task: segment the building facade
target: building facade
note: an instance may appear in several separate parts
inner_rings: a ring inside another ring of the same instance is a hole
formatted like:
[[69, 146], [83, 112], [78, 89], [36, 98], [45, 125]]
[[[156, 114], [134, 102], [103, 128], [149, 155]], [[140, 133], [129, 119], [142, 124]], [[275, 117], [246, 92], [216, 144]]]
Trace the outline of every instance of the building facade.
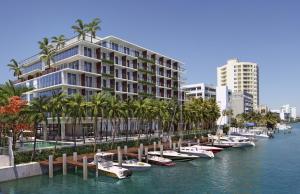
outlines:
[[218, 105], [220, 110], [220, 114], [221, 114], [217, 121], [217, 125], [225, 125], [229, 124], [230, 120], [230, 117], [227, 115], [223, 115], [224, 111], [228, 111], [231, 110], [231, 101], [232, 93], [228, 88], [227, 86], [217, 86], [216, 89], [216, 101]]
[[186, 99], [193, 98], [200, 98], [205, 99], [214, 98], [215, 100], [216, 96], [216, 88], [215, 86], [203, 83], [199, 83], [197, 84], [184, 85], [182, 88], [182, 89], [185, 93]]
[[227, 86], [233, 93], [238, 92], [244, 92], [244, 91], [252, 95], [253, 97], [253, 106], [256, 110], [259, 104], [259, 69], [258, 64], [251, 62], [242, 62], [237, 59], [229, 59], [226, 64], [222, 66], [217, 68], [217, 82], [218, 86]]
[[[121, 39], [113, 36], [109, 36], [104, 38], [97, 37], [92, 39], [80, 40], [76, 37], [66, 41], [65, 46], [57, 51], [49, 67], [42, 62], [39, 54], [19, 62], [22, 68], [22, 74], [19, 79], [15, 81], [15, 86], [26, 86], [35, 88], [32, 91], [25, 93], [23, 97], [29, 101], [37, 97], [44, 96], [51, 96], [55, 93], [61, 92], [70, 95], [77, 93], [81, 94], [88, 100], [96, 93], [103, 91], [107, 91], [121, 100], [151, 97], [163, 100], [172, 100], [183, 101], [183, 95], [181, 91], [182, 71], [183, 63], [177, 60]], [[66, 122], [61, 125], [62, 133], [62, 138], [69, 135], [71, 126]], [[89, 128], [89, 125], [84, 125], [92, 122], [87, 119], [84, 123], [83, 127]], [[82, 130], [77, 129], [75, 134], [79, 136]]]
[[230, 99], [231, 108], [233, 112], [233, 115], [234, 117], [239, 114], [252, 112], [253, 110], [253, 96], [250, 94], [244, 91], [242, 92], [236, 92], [232, 93], [231, 100]]
[[293, 107], [288, 104], [281, 106], [280, 111], [280, 119], [283, 120], [288, 121], [292, 120], [296, 120], [297, 117], [296, 112], [296, 107]]

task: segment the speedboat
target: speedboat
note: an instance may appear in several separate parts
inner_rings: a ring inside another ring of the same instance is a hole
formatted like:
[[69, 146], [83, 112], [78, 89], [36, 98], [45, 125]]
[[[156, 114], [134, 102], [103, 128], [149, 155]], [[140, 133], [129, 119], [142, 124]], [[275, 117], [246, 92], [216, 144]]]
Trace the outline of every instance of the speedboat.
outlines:
[[234, 147], [248, 147], [255, 146], [255, 143], [248, 138], [247, 137], [239, 136], [228, 136], [229, 139], [235, 143], [233, 146]]
[[[97, 153], [96, 156], [98, 164], [98, 169], [100, 172], [100, 173], [105, 175], [108, 176], [120, 179], [123, 179], [131, 176], [132, 175], [132, 171], [122, 167], [116, 166], [114, 164], [111, 160], [107, 159], [110, 157], [113, 157], [114, 153], [100, 152], [101, 153]], [[96, 160], [91, 163], [95, 164]]]
[[[141, 171], [145, 170], [150, 169], [151, 165], [147, 163], [143, 162], [139, 162], [138, 160], [134, 159], [130, 159], [128, 160], [124, 160], [122, 163], [122, 167], [123, 167], [132, 171]], [[115, 162], [112, 164], [115, 166], [119, 166], [119, 164]]]
[[166, 158], [154, 155], [148, 155], [148, 162], [152, 164], [164, 166], [174, 166], [177, 164], [171, 161], [173, 160]]
[[189, 146], [191, 147], [180, 147], [180, 153], [190, 154], [195, 155], [200, 157], [209, 158], [214, 158], [214, 155], [212, 151], [208, 151], [201, 149], [200, 149], [197, 147]]
[[223, 150], [223, 148], [211, 146], [198, 145], [194, 145], [191, 147], [198, 147], [196, 148], [208, 151], [211, 151], [215, 154]]
[[286, 124], [282, 124], [278, 123], [276, 126], [277, 129], [280, 130], [287, 130], [293, 128], [291, 126]]
[[[193, 160], [199, 158], [199, 156], [188, 154], [181, 153], [171, 150], [165, 150], [167, 151], [163, 151], [162, 155], [164, 156], [162, 157], [168, 158], [175, 161], [175, 160], [178, 161], [188, 161]], [[161, 155], [160, 151], [151, 151], [147, 153], [150, 155], [154, 155], [159, 156]]]
[[225, 138], [222, 136], [215, 136], [208, 134], [208, 138], [209, 142], [205, 144], [207, 145], [211, 145], [215, 147], [224, 148], [229, 148], [233, 146], [234, 144], [234, 143], [226, 138]]

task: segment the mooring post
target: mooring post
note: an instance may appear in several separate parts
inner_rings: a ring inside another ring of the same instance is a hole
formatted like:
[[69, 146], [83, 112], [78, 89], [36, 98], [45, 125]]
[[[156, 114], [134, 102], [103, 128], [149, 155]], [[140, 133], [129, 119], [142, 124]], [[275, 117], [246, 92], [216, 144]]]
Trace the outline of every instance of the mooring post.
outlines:
[[182, 141], [181, 137], [180, 139], [179, 137], [178, 145], [179, 149], [180, 149]]
[[159, 139], [158, 144], [159, 149], [161, 145], [161, 141]]
[[197, 145], [200, 145], [200, 139], [197, 139]]
[[145, 147], [145, 159], [148, 164], [148, 147]]
[[160, 145], [160, 156], [163, 157], [163, 145]]
[[138, 152], [138, 161], [141, 162], [142, 154], [141, 153], [141, 149], [139, 147]]
[[143, 152], [144, 148], [143, 144], [140, 144], [141, 155], [143, 155]]
[[128, 148], [126, 144], [124, 147], [124, 154], [126, 158], [127, 160], [128, 158], [127, 156], [128, 152]]
[[94, 156], [94, 161], [96, 166], [95, 169], [95, 174], [97, 178], [99, 176], [98, 171], [98, 158], [96, 154]]
[[156, 151], [156, 142], [154, 142], [153, 145], [153, 150]]
[[191, 145], [190, 141], [189, 143], [188, 141], [188, 147], [192, 146]]
[[87, 168], [87, 158], [85, 155], [83, 158], [83, 179], [86, 180], [87, 180], [87, 173], [88, 175]]
[[173, 149], [175, 152], [176, 148], [176, 143], [174, 141], [173, 145]]
[[122, 164], [122, 155], [120, 146], [117, 147], [118, 159], [118, 164], [121, 168]]
[[[73, 152], [73, 161], [77, 163], [77, 152]], [[75, 165], [75, 174], [77, 171], [77, 165]]]
[[172, 149], [172, 139], [170, 135], [169, 140], [169, 149]]
[[63, 154], [63, 165], [62, 163], [63, 167], [62, 165], [63, 169], [63, 175], [66, 175], [67, 173], [67, 159], [66, 154]]
[[49, 178], [52, 178], [53, 176], [53, 155], [49, 155], [48, 166], [49, 164], [49, 170], [48, 168], [49, 172]]
[[101, 151], [101, 149], [97, 149], [97, 153], [100, 153]]

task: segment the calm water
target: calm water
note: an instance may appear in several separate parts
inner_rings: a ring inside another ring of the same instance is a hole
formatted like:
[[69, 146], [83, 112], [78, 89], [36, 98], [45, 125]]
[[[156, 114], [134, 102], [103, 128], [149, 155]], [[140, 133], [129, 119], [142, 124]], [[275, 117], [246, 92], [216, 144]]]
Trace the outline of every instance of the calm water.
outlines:
[[64, 177], [58, 173], [51, 181], [47, 176], [40, 176], [24, 179], [17, 181], [0, 184], [1, 191], [4, 193], [19, 194], [36, 193], [70, 193], [74, 194], [79, 193], [150, 193], [168, 194], [187, 193], [300, 193], [300, 124], [295, 124], [291, 134], [276, 134], [275, 139], [267, 139], [258, 141], [257, 146], [253, 148], [237, 149], [229, 149], [218, 154], [215, 158], [210, 160], [200, 159], [191, 162], [179, 163], [173, 168], [154, 166], [151, 170], [144, 172], [134, 173], [132, 177], [128, 179], [119, 181], [108, 177], [93, 178], [92, 173], [88, 181], [83, 181], [81, 173], [75, 174], [69, 174]]

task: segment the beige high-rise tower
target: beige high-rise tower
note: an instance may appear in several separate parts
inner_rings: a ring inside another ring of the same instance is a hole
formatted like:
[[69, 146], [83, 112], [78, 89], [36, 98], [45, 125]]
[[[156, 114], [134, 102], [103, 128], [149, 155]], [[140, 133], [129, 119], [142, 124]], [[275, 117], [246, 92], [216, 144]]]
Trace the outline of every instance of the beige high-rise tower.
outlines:
[[253, 95], [253, 108], [256, 110], [259, 104], [259, 69], [258, 64], [251, 62], [242, 62], [237, 59], [229, 59], [226, 64], [222, 66], [217, 68], [217, 82], [218, 86], [226, 86], [233, 92], [239, 92], [244, 91], [248, 93]]

